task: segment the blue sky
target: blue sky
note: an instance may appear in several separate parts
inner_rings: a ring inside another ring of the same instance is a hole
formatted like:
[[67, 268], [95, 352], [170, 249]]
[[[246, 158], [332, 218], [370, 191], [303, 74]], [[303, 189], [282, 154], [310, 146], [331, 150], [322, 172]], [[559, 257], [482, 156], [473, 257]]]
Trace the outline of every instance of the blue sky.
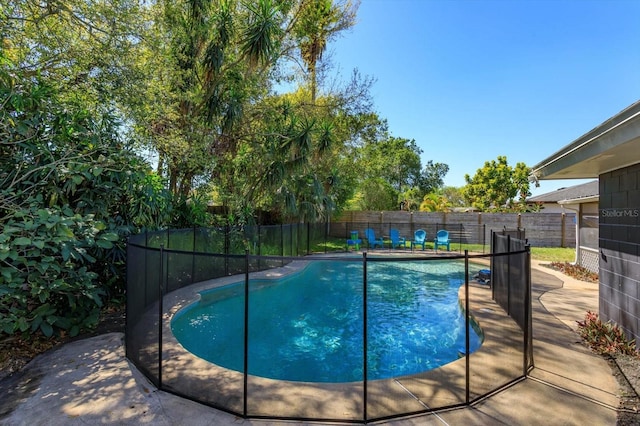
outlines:
[[[521, 161], [533, 166], [636, 101], [640, 98], [640, 0], [362, 0], [355, 27], [331, 43], [327, 50], [339, 73], [346, 78], [354, 68], [376, 79], [372, 92], [377, 113], [388, 121], [392, 136], [415, 140], [424, 152], [421, 160], [447, 163], [451, 168], [445, 179], [445, 185], [463, 186], [465, 173], [472, 175], [486, 162], [504, 154], [512, 166]], [[585, 181], [542, 181], [540, 188], [532, 188], [533, 196]]]

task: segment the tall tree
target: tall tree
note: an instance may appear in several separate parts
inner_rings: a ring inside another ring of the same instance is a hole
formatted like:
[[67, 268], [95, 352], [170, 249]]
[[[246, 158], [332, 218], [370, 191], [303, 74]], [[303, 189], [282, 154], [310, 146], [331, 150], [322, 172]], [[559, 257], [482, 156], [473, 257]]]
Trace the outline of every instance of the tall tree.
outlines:
[[144, 40], [148, 34], [150, 16], [148, 3], [131, 0], [59, 0], [43, 2], [34, 0], [16, 0], [7, 2], [3, 1], [0, 7], [0, 47], [27, 79], [37, 77], [60, 94], [60, 101], [79, 104], [85, 109], [118, 111], [123, 104], [139, 102], [146, 77], [139, 60]]
[[422, 171], [418, 184], [423, 194], [428, 194], [436, 192], [442, 188], [444, 184], [444, 176], [449, 172], [449, 165], [442, 163], [435, 163], [431, 160], [429, 160]]
[[[210, 182], [221, 202], [245, 216], [254, 208], [276, 209], [284, 218], [298, 213], [307, 218], [323, 217], [336, 208], [335, 204], [347, 191], [337, 191], [338, 183], [349, 182], [338, 171], [341, 148], [353, 135], [343, 119], [367, 104], [369, 80], [354, 78], [341, 92], [328, 94], [309, 106], [308, 93], [301, 89], [289, 95], [277, 96], [270, 92], [272, 77], [278, 73], [278, 63], [291, 51], [290, 44], [302, 40], [296, 36], [311, 30], [300, 28], [309, 24], [308, 14], [314, 11], [327, 13], [323, 31], [323, 47], [351, 18], [345, 14], [352, 9], [329, 2], [329, 11], [321, 8], [328, 3], [304, 0], [284, 1], [261, 0], [247, 3], [224, 0], [190, 0], [185, 3], [164, 3], [164, 15], [158, 24], [158, 32], [166, 38], [165, 62], [159, 64], [163, 84], [152, 87], [153, 111], [145, 129], [160, 154], [159, 171], [169, 176], [171, 190], [185, 197], [191, 192], [193, 182]], [[305, 44], [299, 51], [316, 49]]]
[[370, 178], [361, 183], [359, 192], [355, 203], [357, 208], [361, 210], [381, 211], [388, 210], [396, 210], [397, 206], [398, 192], [384, 179], [378, 177], [376, 178]]
[[421, 176], [421, 164], [420, 155], [422, 151], [413, 139], [398, 138], [391, 136], [366, 143], [362, 150], [361, 158], [363, 173], [366, 178], [381, 177], [389, 182], [395, 190], [399, 192], [405, 187], [409, 187], [418, 186]]
[[184, 2], [164, 2], [163, 19], [156, 23], [158, 33], [167, 38], [163, 55], [166, 61], [159, 66], [165, 74], [163, 90], [154, 91], [156, 109], [147, 129], [160, 155], [160, 171], [166, 167], [171, 191], [186, 197], [191, 191], [194, 180], [226, 172], [224, 165], [235, 154], [241, 132], [239, 123], [246, 119], [247, 107], [266, 93], [268, 73], [277, 59], [277, 46], [281, 43], [283, 21], [289, 12], [279, 6], [285, 4], [264, 0], [246, 4], [229, 0], [191, 0]]
[[[253, 133], [244, 138], [234, 159], [233, 172], [228, 175], [233, 181], [238, 194], [250, 205], [278, 212], [284, 218], [297, 218], [309, 220], [328, 219], [332, 214], [341, 209], [353, 193], [354, 181], [357, 175], [352, 163], [352, 146], [359, 137], [360, 127], [354, 124], [354, 117], [343, 106], [349, 102], [349, 108], [354, 108], [348, 86], [342, 92], [318, 98], [316, 104], [312, 106], [306, 101], [308, 93], [303, 88], [294, 93], [266, 98], [254, 107], [260, 111], [261, 120], [253, 124]], [[362, 81], [362, 85], [368, 85], [367, 81]]]
[[439, 191], [447, 200], [448, 204], [455, 208], [456, 207], [465, 207], [465, 201], [462, 189], [461, 187], [445, 186]]
[[530, 193], [528, 179], [529, 169], [524, 163], [520, 162], [514, 167], [509, 166], [506, 156], [498, 156], [496, 160], [487, 161], [482, 168], [477, 170], [474, 176], [465, 175], [466, 185], [463, 189], [465, 199], [481, 211], [494, 210], [508, 210], [513, 209], [513, 202], [518, 195], [523, 202]]
[[310, 81], [311, 101], [315, 103], [317, 95], [317, 88], [318, 78], [317, 73], [318, 63], [321, 59], [329, 41], [335, 37], [341, 32], [352, 27], [355, 23], [355, 18], [359, 5], [359, 1], [344, 0], [339, 2], [332, 0], [313, 0], [300, 2], [300, 11], [294, 32], [302, 59], [306, 66]]
[[[348, 187], [354, 174], [351, 167], [344, 174], [339, 165], [350, 158], [344, 150], [357, 139], [356, 115], [366, 113], [371, 106], [367, 91], [371, 81], [355, 74], [345, 87], [319, 97], [314, 83], [314, 105], [309, 105], [309, 88], [305, 96], [283, 102], [271, 93], [271, 85], [280, 72], [279, 61], [290, 61], [290, 54], [304, 55], [314, 69], [322, 58], [322, 53], [337, 34], [354, 24], [358, 1], [264, 0], [241, 2], [230, 0], [200, 0], [145, 2], [132, 0], [57, 0], [44, 3], [33, 0], [16, 0], [0, 7], [0, 49], [31, 78], [38, 75], [56, 89], [61, 101], [93, 110], [113, 113], [122, 118], [121, 132], [128, 132], [146, 144], [157, 157], [158, 176], [166, 177], [171, 192], [180, 198], [180, 206], [200, 188], [213, 188], [219, 199], [232, 209], [245, 210], [258, 206], [292, 212], [287, 206], [322, 215], [335, 210], [351, 191]], [[274, 135], [280, 135], [279, 145], [266, 154], [276, 157], [270, 168], [285, 170], [286, 180], [279, 183], [261, 177], [251, 180], [236, 167], [245, 164], [258, 174], [263, 156], [248, 164], [248, 159], [272, 146]], [[289, 109], [283, 121], [273, 120], [282, 107]]]

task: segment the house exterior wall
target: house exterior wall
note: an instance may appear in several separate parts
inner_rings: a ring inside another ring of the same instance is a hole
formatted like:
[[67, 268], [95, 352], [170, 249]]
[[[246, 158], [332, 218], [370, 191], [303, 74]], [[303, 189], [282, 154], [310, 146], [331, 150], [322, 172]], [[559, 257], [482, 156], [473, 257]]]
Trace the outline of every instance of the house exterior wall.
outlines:
[[569, 210], [569, 212], [561, 205], [556, 202], [552, 202], [554, 203], [548, 202], [550, 203], [542, 203], [540, 212], [547, 213], [571, 213]]
[[599, 273], [600, 282], [599, 293], [599, 312], [603, 321], [611, 320], [622, 328], [628, 338], [640, 341], [640, 163], [635, 165], [599, 175], [599, 242], [600, 250]]

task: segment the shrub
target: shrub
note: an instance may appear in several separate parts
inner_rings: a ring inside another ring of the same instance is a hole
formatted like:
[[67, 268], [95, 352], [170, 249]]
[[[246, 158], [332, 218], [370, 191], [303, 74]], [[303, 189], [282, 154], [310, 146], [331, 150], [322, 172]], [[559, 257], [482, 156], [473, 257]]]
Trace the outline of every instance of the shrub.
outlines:
[[600, 354], [610, 354], [619, 353], [637, 356], [636, 348], [634, 340], [628, 341], [625, 336], [623, 331], [616, 325], [610, 322], [603, 323], [598, 317], [598, 314], [588, 311], [583, 321], [577, 321], [579, 332], [583, 340], [596, 352]]
[[106, 225], [90, 215], [82, 216], [74, 213], [68, 208], [37, 208], [37, 199], [31, 209], [18, 211], [5, 223], [0, 234], [0, 331], [9, 334], [40, 331], [47, 337], [54, 335], [55, 329], [67, 330], [72, 336], [78, 334], [81, 329], [96, 326], [104, 292], [97, 282], [97, 274], [88, 269], [96, 260], [89, 252], [94, 247], [110, 249], [118, 238], [115, 233], [105, 232]]
[[96, 323], [100, 307], [105, 299], [122, 297], [124, 293], [125, 240], [128, 235], [141, 229], [161, 226], [167, 219], [170, 199], [158, 178], [151, 174], [148, 166], [132, 149], [132, 144], [122, 138], [123, 126], [107, 110], [100, 114], [89, 112], [80, 105], [62, 103], [55, 90], [33, 79], [21, 78], [0, 66], [0, 333], [39, 331], [49, 337], [61, 329], [73, 334]]
[[579, 265], [574, 264], [567, 262], [551, 262], [550, 267], [576, 279], [588, 282], [597, 283], [599, 279], [598, 274], [587, 269]]

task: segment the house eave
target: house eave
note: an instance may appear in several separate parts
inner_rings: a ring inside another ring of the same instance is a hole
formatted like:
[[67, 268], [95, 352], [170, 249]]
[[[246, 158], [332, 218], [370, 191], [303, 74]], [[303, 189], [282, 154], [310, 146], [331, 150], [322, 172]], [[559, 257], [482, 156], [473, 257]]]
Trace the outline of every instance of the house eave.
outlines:
[[577, 204], [582, 204], [587, 203], [598, 202], [599, 201], [599, 197], [597, 194], [596, 196], [584, 197], [562, 200], [558, 201], [558, 204], [562, 205]]
[[532, 167], [530, 178], [532, 182], [549, 179], [567, 179], [598, 178], [601, 174], [635, 164], [640, 163], [640, 100], [615, 116], [590, 131], [559, 151]]

